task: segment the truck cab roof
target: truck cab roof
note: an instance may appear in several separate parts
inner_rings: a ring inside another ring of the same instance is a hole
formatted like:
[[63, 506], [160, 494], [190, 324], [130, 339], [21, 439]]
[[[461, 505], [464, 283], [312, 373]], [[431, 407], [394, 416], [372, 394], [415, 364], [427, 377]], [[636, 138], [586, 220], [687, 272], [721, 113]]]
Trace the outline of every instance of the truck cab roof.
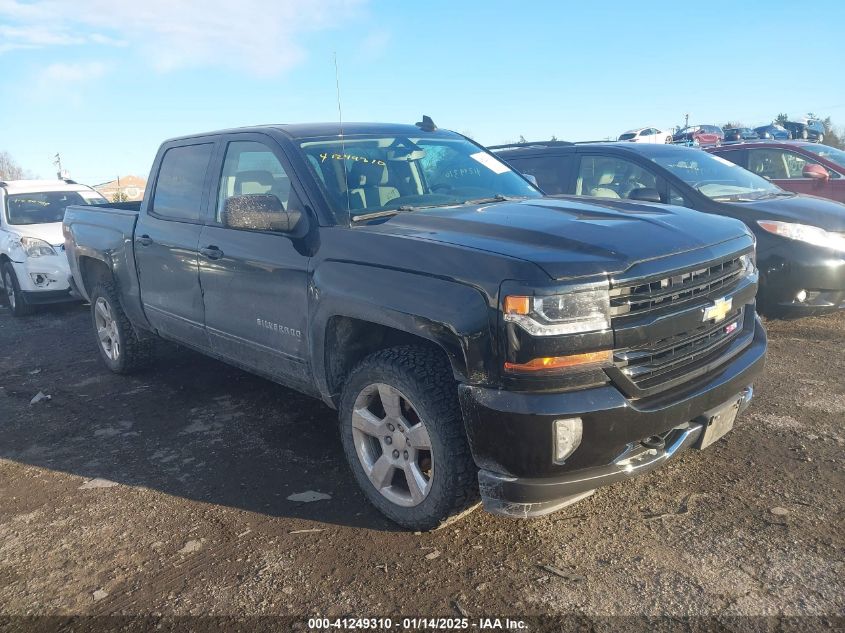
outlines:
[[164, 143], [191, 138], [215, 136], [224, 134], [250, 132], [280, 133], [293, 140], [329, 136], [340, 136], [342, 131], [343, 135], [348, 137], [365, 134], [374, 134], [416, 136], [421, 134], [458, 137], [456, 133], [445, 129], [425, 130], [416, 125], [405, 124], [354, 122], [323, 122], [315, 123], [283, 124], [270, 124], [233, 128], [176, 137], [169, 139]]

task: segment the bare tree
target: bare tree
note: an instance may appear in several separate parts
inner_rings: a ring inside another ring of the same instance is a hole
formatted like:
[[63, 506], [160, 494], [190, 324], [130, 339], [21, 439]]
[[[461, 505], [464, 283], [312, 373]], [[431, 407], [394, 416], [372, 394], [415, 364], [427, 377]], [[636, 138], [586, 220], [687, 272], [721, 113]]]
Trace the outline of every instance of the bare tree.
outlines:
[[9, 180], [19, 180], [24, 178], [26, 174], [22, 167], [20, 166], [8, 152], [2, 151], [0, 154], [0, 179]]

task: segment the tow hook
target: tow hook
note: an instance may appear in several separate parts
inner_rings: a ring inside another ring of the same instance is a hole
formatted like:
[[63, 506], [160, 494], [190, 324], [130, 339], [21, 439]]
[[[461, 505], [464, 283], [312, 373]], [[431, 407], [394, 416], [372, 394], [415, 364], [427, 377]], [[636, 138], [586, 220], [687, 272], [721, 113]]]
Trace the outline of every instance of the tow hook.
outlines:
[[663, 437], [655, 435], [656, 436], [651, 436], [641, 441], [641, 444], [645, 447], [650, 449], [661, 450], [665, 449], [665, 441]]

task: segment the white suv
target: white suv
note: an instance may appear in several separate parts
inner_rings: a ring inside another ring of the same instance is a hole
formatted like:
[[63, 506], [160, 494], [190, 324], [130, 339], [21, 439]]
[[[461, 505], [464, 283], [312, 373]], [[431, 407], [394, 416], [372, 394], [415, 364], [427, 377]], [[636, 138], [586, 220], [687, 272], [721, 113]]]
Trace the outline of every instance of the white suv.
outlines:
[[69, 181], [19, 180], [0, 182], [0, 282], [13, 315], [22, 316], [31, 313], [36, 305], [74, 300], [69, 283], [69, 267], [65, 252], [62, 225], [65, 209], [69, 204], [106, 204], [107, 200], [90, 187]]

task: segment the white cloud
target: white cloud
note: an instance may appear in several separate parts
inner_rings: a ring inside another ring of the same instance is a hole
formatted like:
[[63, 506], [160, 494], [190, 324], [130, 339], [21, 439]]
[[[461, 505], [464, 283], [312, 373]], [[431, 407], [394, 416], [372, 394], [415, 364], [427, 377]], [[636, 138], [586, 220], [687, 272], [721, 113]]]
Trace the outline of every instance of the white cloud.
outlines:
[[0, 18], [12, 23], [0, 32], [0, 52], [23, 48], [92, 44], [102, 46], [129, 45], [159, 71], [205, 66], [226, 67], [245, 71], [258, 75], [274, 75], [289, 69], [303, 60], [305, 53], [301, 40], [305, 34], [338, 26], [353, 18], [356, 10], [365, 0], [190, 0], [146, 0], [142, 2], [122, 0], [77, 0], [73, 2], [0, 0]]
[[44, 85], [52, 85], [58, 83], [83, 83], [100, 79], [106, 74], [109, 68], [106, 64], [99, 62], [85, 62], [81, 63], [55, 63], [48, 66], [40, 73], [40, 82]]

